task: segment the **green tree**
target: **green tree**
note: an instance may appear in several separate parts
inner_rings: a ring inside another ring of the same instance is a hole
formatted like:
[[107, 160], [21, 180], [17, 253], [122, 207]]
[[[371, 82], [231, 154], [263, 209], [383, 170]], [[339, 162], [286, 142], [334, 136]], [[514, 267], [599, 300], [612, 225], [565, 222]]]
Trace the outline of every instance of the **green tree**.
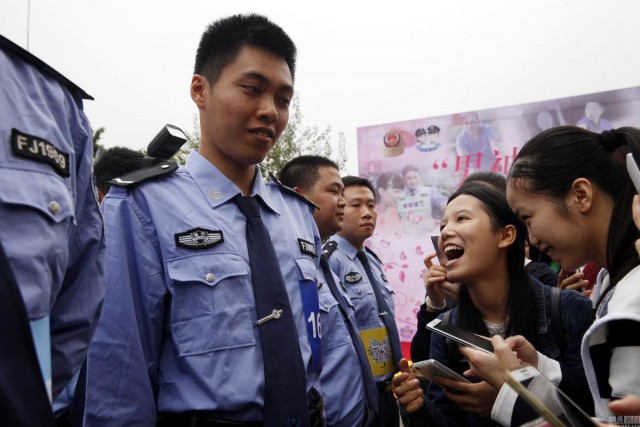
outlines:
[[199, 147], [200, 141], [200, 131], [199, 120], [198, 116], [194, 114], [193, 119], [193, 131], [191, 132], [184, 131], [187, 138], [187, 142], [178, 150], [178, 152], [170, 159], [176, 161], [180, 165], [184, 165], [187, 159], [190, 152], [195, 149], [196, 151]]
[[105, 132], [105, 127], [101, 127], [94, 131], [92, 127], [91, 129], [93, 142], [93, 148], [94, 158], [99, 158], [97, 157], [101, 154], [99, 153], [104, 149], [103, 145], [99, 143], [103, 133]]
[[[267, 178], [270, 173], [277, 174], [288, 161], [300, 155], [311, 154], [324, 156], [334, 161], [341, 169], [345, 166], [347, 159], [345, 138], [343, 133], [339, 133], [337, 143], [335, 148], [330, 125], [322, 129], [317, 126], [305, 127], [302, 122], [303, 118], [298, 97], [294, 97], [290, 107], [290, 115], [288, 124], [277, 142], [260, 165], [263, 177]], [[194, 115], [193, 125], [195, 129], [190, 133], [185, 131], [188, 141], [173, 158], [180, 164], [184, 164], [189, 152], [193, 149], [198, 149], [200, 141], [200, 129], [198, 117]]]
[[304, 126], [299, 99], [294, 97], [291, 104], [289, 121], [287, 126], [278, 141], [261, 164], [261, 172], [264, 177], [268, 177], [269, 173], [277, 174], [288, 161], [298, 156], [311, 154], [324, 156], [334, 161], [342, 169], [345, 165], [347, 160], [344, 133], [338, 135], [337, 148], [333, 143], [331, 127], [327, 126], [321, 129], [317, 126]]

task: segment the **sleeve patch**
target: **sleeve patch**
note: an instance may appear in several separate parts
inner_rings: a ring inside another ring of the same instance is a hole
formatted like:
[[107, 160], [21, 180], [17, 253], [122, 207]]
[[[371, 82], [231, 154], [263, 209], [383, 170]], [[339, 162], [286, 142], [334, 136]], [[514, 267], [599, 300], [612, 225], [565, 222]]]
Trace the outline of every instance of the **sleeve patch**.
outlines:
[[50, 142], [43, 138], [21, 132], [12, 127], [11, 138], [11, 145], [14, 155], [22, 157], [39, 162], [47, 164], [53, 168], [55, 172], [62, 176], [66, 177], [70, 176], [69, 158], [69, 154], [59, 149]]

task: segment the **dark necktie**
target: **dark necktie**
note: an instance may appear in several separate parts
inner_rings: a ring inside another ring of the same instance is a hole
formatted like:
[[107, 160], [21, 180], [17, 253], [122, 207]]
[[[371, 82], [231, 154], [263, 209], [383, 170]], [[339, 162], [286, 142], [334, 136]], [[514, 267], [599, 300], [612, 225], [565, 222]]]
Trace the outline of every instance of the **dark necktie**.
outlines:
[[378, 393], [374, 378], [373, 378], [366, 351], [358, 333], [357, 329], [349, 317], [349, 309], [335, 282], [328, 262], [323, 254], [320, 261], [321, 266], [328, 286], [332, 294], [337, 301], [346, 326], [360, 362], [366, 398], [371, 411], [377, 411], [378, 405]]
[[264, 404], [264, 427], [279, 427], [292, 426], [309, 427], [309, 422], [306, 387], [306, 372], [301, 354], [295, 322], [277, 257], [269, 234], [262, 220], [257, 198], [245, 197], [238, 195], [233, 200], [246, 218], [246, 236], [257, 316], [258, 321], [253, 325], [260, 328], [263, 356], [265, 379]]
[[380, 284], [373, 274], [367, 257], [364, 251], [358, 251], [356, 256], [360, 261], [363, 267], [371, 285], [378, 305], [379, 313], [386, 327], [392, 352], [394, 366], [395, 370], [399, 370], [399, 362], [402, 357], [402, 354], [397, 327], [395, 320], [386, 303], [380, 291]]

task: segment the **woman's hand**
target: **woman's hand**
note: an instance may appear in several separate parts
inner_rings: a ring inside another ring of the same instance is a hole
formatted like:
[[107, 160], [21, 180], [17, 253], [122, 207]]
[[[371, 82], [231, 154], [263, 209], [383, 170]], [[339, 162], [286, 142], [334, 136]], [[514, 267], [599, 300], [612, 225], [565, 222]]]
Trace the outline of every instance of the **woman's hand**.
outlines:
[[478, 383], [468, 383], [447, 378], [437, 376], [432, 379], [443, 387], [445, 396], [458, 405], [463, 411], [477, 413], [481, 416], [485, 417], [490, 415], [496, 398], [499, 392], [489, 384], [483, 381]]
[[[460, 284], [450, 282], [446, 280], [447, 270], [443, 265], [433, 264], [432, 260], [436, 257], [436, 253], [433, 253], [426, 256], [423, 261], [425, 266], [427, 267], [427, 271], [424, 277], [424, 285], [431, 304], [435, 306], [443, 306], [446, 298], [450, 300], [457, 301], [459, 292]], [[427, 306], [427, 311], [432, 311], [428, 308]]]
[[[485, 381], [498, 391], [503, 385], [506, 372], [521, 367], [524, 360], [518, 354], [512, 346], [518, 347], [530, 361], [534, 358], [529, 353], [531, 347], [535, 353], [535, 349], [522, 337], [523, 342], [521, 340], [505, 341], [499, 336], [494, 336], [491, 340], [495, 353], [491, 354], [465, 346], [460, 346], [460, 352], [469, 361], [470, 369], [463, 374], [466, 376], [477, 376]], [[537, 351], [536, 353], [536, 365], [537, 367]], [[530, 346], [528, 348], [524, 343]]]
[[585, 275], [581, 272], [565, 272], [562, 268], [558, 275], [558, 283], [557, 287], [561, 289], [571, 290], [575, 290], [579, 292], [583, 292], [589, 285], [589, 281], [584, 279]]

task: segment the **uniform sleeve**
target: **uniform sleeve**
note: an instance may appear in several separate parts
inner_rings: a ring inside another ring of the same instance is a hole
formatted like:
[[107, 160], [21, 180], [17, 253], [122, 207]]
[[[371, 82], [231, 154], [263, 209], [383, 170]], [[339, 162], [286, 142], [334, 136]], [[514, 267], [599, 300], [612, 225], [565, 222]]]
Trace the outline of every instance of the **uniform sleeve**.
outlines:
[[164, 316], [164, 300], [166, 293], [163, 268], [154, 232], [138, 206], [134, 204], [124, 190], [117, 188], [105, 200], [103, 206], [107, 250], [105, 259], [106, 277], [105, 299], [102, 314], [89, 353], [87, 368], [87, 384], [85, 418], [85, 426], [127, 425], [156, 426], [156, 409], [155, 400], [158, 382], [158, 363]]
[[104, 247], [103, 226], [93, 186], [92, 173], [93, 150], [89, 124], [84, 114], [80, 112], [74, 134], [76, 139], [75, 145], [76, 165], [75, 212], [76, 226], [69, 237], [69, 262], [61, 287], [51, 311], [51, 337], [53, 376], [53, 396], [57, 396], [78, 371], [85, 358], [87, 350], [98, 321], [104, 293], [104, 278], [103, 263]]

